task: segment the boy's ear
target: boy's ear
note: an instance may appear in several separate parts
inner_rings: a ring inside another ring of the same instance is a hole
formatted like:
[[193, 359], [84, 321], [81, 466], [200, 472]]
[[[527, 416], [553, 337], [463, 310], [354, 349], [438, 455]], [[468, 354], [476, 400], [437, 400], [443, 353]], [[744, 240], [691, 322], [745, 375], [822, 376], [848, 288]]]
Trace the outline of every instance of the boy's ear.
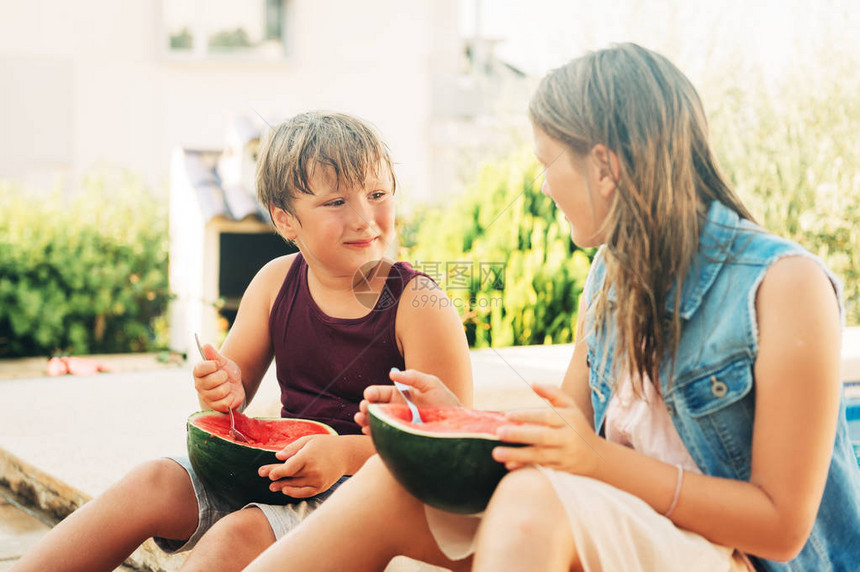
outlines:
[[605, 197], [611, 196], [615, 189], [620, 175], [620, 164], [617, 155], [604, 144], [596, 144], [592, 150], [592, 156], [596, 167], [599, 192]]
[[291, 241], [296, 239], [297, 233], [298, 221], [295, 216], [291, 214], [284, 209], [270, 205], [269, 210], [274, 223], [280, 235], [284, 238]]

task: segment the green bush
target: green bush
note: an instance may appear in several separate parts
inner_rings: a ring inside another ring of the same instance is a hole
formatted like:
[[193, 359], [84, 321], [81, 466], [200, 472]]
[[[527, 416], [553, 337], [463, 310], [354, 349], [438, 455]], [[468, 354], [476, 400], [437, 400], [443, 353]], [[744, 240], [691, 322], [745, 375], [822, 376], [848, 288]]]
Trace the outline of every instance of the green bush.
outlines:
[[164, 315], [169, 300], [167, 270], [168, 245], [166, 199], [157, 198], [138, 180], [125, 173], [105, 172], [86, 177], [80, 192], [71, 195], [58, 192], [38, 194], [7, 184], [0, 184], [0, 357], [48, 355], [59, 353], [106, 353], [150, 350], [163, 345], [166, 334]]
[[401, 230], [402, 259], [411, 261], [417, 269], [425, 271], [443, 287], [461, 314], [471, 347], [483, 347], [572, 342], [574, 335], [577, 307], [592, 253], [579, 250], [570, 240], [568, 224], [550, 199], [540, 192], [539, 169], [529, 153], [524, 152], [511, 160], [496, 166], [486, 166], [464, 196], [446, 207], [426, 208], [416, 211]]

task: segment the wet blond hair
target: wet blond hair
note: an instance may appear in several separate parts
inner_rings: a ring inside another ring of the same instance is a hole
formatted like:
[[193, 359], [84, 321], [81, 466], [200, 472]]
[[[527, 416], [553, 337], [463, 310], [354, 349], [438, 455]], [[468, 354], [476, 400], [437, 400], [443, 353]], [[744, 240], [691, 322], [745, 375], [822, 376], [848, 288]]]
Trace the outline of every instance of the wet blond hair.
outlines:
[[[587, 156], [598, 143], [604, 145], [618, 157], [619, 173], [614, 173], [616, 190], [603, 227], [606, 279], [594, 298], [595, 326], [599, 332], [614, 317], [618, 337], [617, 354], [609, 357], [616, 371], [629, 371], [637, 390], [646, 374], [660, 392], [660, 366], [664, 359], [673, 359], [679, 345], [681, 325], [680, 310], [681, 296], [674, 296], [674, 310], [666, 308], [671, 287], [682, 293], [685, 279], [695, 259], [708, 204], [717, 199], [746, 219], [753, 219], [721, 173], [709, 142], [708, 124], [700, 98], [690, 81], [667, 58], [634, 44], [623, 44], [589, 53], [552, 72], [543, 79], [530, 103], [529, 114], [534, 125], [581, 157]], [[609, 305], [608, 294], [611, 286], [618, 304]]]
[[336, 187], [355, 188], [364, 186], [367, 175], [371, 173], [378, 175], [381, 166], [387, 166], [393, 191], [396, 187], [396, 181], [388, 148], [374, 128], [363, 120], [346, 114], [320, 111], [299, 114], [285, 121], [272, 129], [262, 143], [256, 166], [256, 184], [258, 201], [268, 209], [273, 206], [294, 214], [293, 201], [301, 194], [315, 195], [310, 185], [314, 170], [318, 168], [328, 168], [333, 173]]

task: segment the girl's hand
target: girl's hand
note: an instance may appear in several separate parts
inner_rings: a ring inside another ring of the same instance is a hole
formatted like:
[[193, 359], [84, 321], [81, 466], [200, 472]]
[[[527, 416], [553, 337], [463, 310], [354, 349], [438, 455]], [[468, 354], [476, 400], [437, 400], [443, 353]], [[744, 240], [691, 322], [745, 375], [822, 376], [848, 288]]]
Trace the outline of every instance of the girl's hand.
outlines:
[[524, 443], [527, 447], [496, 447], [493, 451], [493, 459], [504, 463], [507, 469], [512, 470], [530, 464], [536, 464], [558, 470], [581, 475], [594, 475], [601, 459], [599, 450], [604, 440], [597, 436], [587, 420], [571, 398], [560, 389], [553, 386], [537, 384], [532, 386], [536, 393], [547, 400], [552, 407], [508, 412], [507, 417], [512, 421], [520, 422], [526, 425], [506, 425], [499, 428], [497, 435], [504, 441]]
[[220, 354], [212, 345], [206, 344], [202, 349], [207, 359], [196, 364], [193, 369], [194, 382], [201, 404], [206, 408], [226, 413], [229, 409], [239, 409], [245, 401], [245, 393], [241, 377], [241, 370], [236, 363]]
[[270, 486], [270, 490], [297, 498], [307, 498], [326, 491], [344, 474], [343, 465], [344, 454], [337, 435], [311, 435], [297, 439], [282, 450], [276, 453], [277, 458], [283, 460], [283, 464], [262, 465], [258, 472], [261, 477], [267, 477], [274, 482]]
[[[459, 400], [438, 377], [413, 370], [400, 371], [393, 367], [389, 374], [391, 379], [409, 385], [412, 389], [413, 400], [417, 406], [462, 406]], [[363, 433], [369, 435], [369, 420], [367, 414], [367, 407], [369, 403], [405, 403], [399, 393], [393, 385], [376, 385], [365, 388], [364, 397], [354, 418], [361, 428]]]

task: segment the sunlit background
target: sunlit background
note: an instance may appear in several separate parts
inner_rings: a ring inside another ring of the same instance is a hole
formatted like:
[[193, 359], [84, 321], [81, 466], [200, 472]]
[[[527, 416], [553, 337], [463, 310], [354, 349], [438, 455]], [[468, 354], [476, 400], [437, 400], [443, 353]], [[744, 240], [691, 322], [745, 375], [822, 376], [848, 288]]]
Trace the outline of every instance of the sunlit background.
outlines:
[[579, 52], [619, 41], [633, 41], [667, 54], [691, 75], [700, 75], [708, 65], [738, 57], [759, 68], [771, 78], [778, 78], [789, 66], [825, 64], [830, 58], [853, 52], [856, 56], [860, 42], [860, 10], [852, 0], [827, 0], [820, 2], [805, 0], [759, 0], [752, 2], [741, 0], [689, 1], [659, 0], [650, 1], [610, 0], [598, 3], [582, 1], [536, 0], [528, 2], [513, 0], [472, 0], [461, 5], [461, 30], [467, 35], [477, 32], [499, 40], [498, 56], [532, 74], [540, 74], [563, 63]]
[[[597, 3], [584, 0], [157, 0], [6, 1], [0, 14], [0, 356], [187, 349], [192, 330], [215, 340], [227, 330], [245, 285], [261, 263], [285, 250], [254, 201], [252, 174], [259, 138], [275, 123], [305, 109], [330, 109], [357, 114], [379, 127], [396, 161], [401, 239], [391, 253], [435, 275], [456, 301], [473, 346], [570, 342], [577, 297], [592, 254], [571, 246], [563, 223], [536, 190], [526, 106], [537, 81], [547, 71], [588, 50], [630, 40], [664, 53], [684, 70], [699, 89], [710, 116], [715, 147], [730, 178], [762, 224], [820, 253], [846, 284], [846, 323], [860, 325], [860, 97], [860, 5], [854, 0], [608, 0]], [[468, 283], [450, 280], [452, 260], [471, 264]], [[481, 267], [504, 261], [503, 282], [486, 280]]]

